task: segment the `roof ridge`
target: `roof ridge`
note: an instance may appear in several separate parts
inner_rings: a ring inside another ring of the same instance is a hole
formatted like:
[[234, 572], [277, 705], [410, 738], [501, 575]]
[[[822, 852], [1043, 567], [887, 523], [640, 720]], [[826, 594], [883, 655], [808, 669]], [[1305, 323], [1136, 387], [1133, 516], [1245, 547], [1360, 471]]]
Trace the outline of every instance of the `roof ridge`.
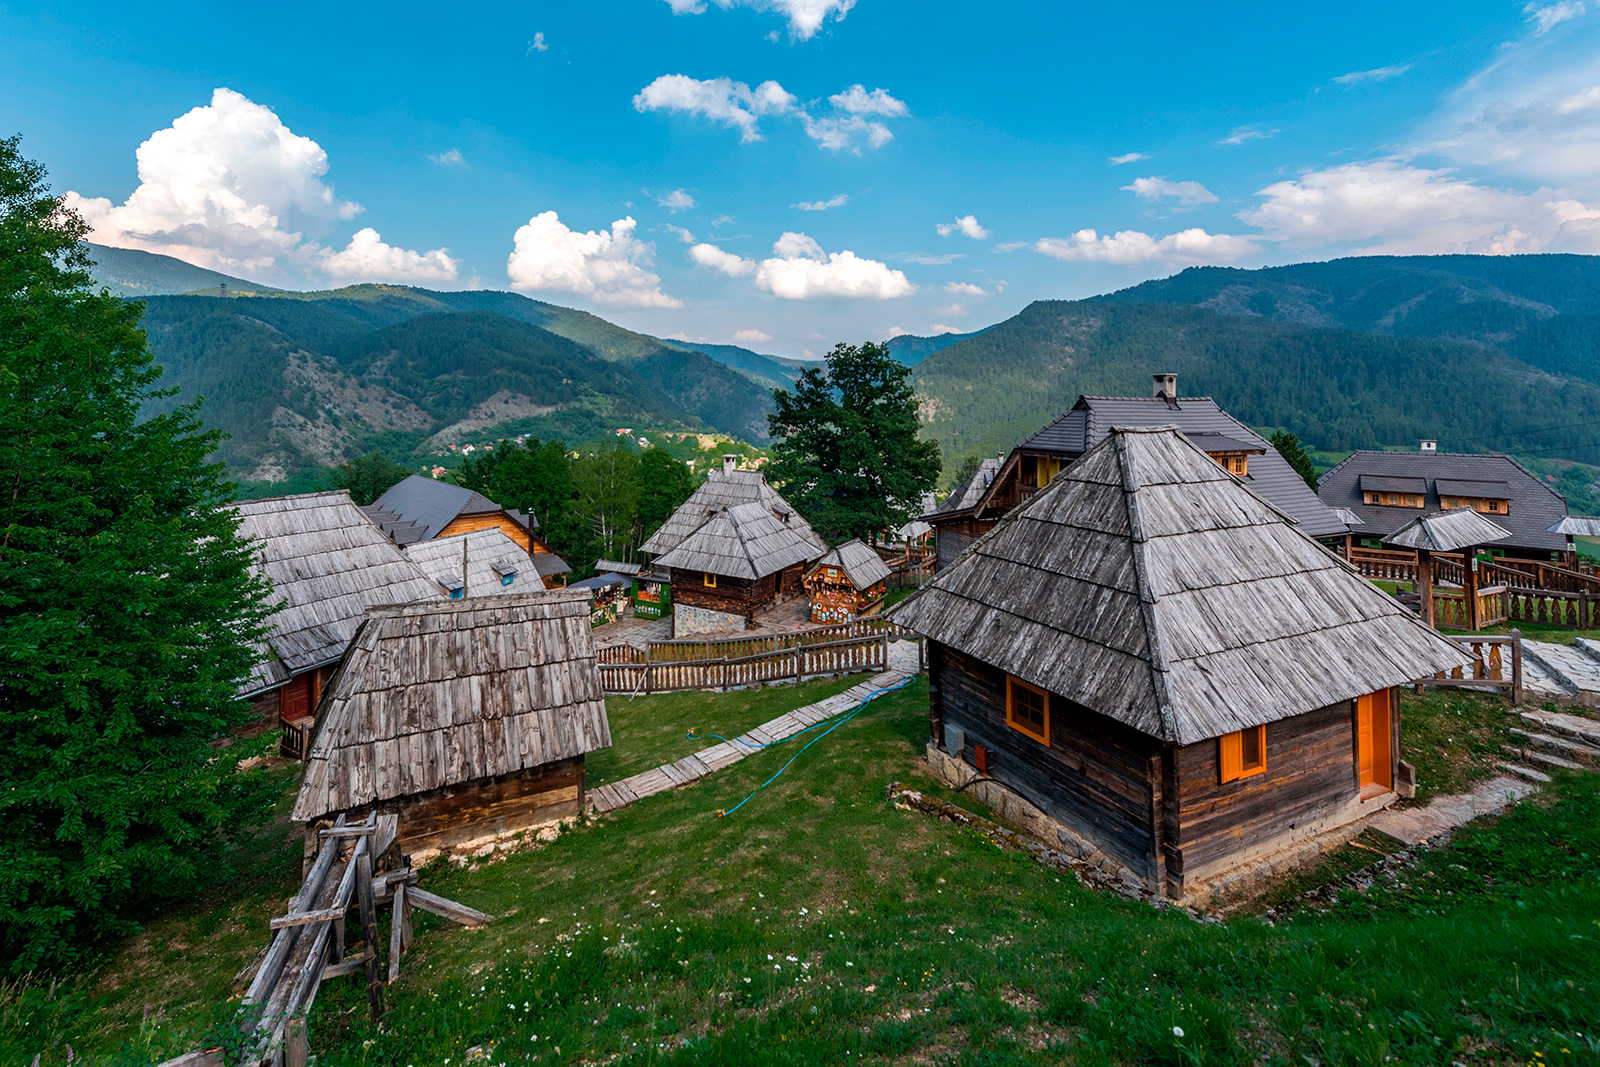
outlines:
[[[1129, 541], [1132, 551], [1134, 573], [1148, 649], [1148, 662], [1163, 740], [1175, 741], [1178, 737], [1167, 680], [1168, 667], [1162, 646], [1155, 609], [1158, 599], [1151, 589], [1145, 555], [1147, 540], [1143, 527], [1137, 496], [1139, 487], [1134, 466], [1134, 458], [1125, 433], [1111, 433], [1106, 440], [1114, 445], [1123, 482], [1123, 499], [1130, 526]], [[1170, 432], [1175, 436], [1182, 436], [1174, 427]]]

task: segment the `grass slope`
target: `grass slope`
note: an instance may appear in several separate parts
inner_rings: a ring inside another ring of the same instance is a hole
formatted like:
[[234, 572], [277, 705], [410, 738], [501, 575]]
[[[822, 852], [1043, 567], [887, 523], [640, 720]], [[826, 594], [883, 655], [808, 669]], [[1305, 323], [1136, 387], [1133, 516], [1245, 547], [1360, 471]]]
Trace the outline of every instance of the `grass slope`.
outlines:
[[[916, 757], [926, 737], [926, 685], [889, 695], [808, 752], [733, 817], [715, 817], [770, 777], [796, 749], [781, 745], [677, 792], [655, 796], [541, 847], [474, 869], [430, 867], [424, 886], [501, 916], [484, 930], [449, 928], [424, 915], [380, 1029], [365, 1023], [365, 991], [351, 979], [325, 984], [309, 1026], [321, 1064], [612, 1063], [626, 1064], [1327, 1064], [1582, 1063], [1600, 1058], [1596, 914], [1600, 914], [1600, 774], [1561, 779], [1536, 802], [1466, 830], [1397, 879], [1270, 926], [1250, 917], [1215, 924], [1097, 894], [982, 837], [885, 804], [883, 787], [896, 779], [947, 796], [920, 773]], [[274, 902], [223, 902], [157, 923], [56, 1010], [41, 995], [0, 1001], [0, 1060], [61, 1067], [70, 1041], [80, 1062], [149, 1062], [194, 1040], [225, 1011], [220, 992], [262, 935]], [[736, 730], [771, 693], [811, 700], [812, 693], [783, 688], [756, 693], [643, 698], [616, 715], [619, 768], [658, 759], [670, 732]], [[228, 940], [241, 915], [255, 924], [257, 939]], [[167, 1021], [139, 1025], [141, 1000]], [[1430, 707], [1406, 704], [1408, 730]]]
[[[1249, 426], [1290, 429], [1316, 448], [1334, 450], [1371, 448], [1435, 437], [1443, 448], [1470, 450], [1487, 435], [1512, 434], [1534, 427], [1579, 424], [1551, 444], [1571, 458], [1593, 458], [1600, 445], [1600, 385], [1550, 375], [1480, 346], [1250, 319], [1183, 305], [1040, 301], [999, 325], [923, 360], [914, 372], [927, 434], [939, 441], [947, 457], [1002, 452], [1074, 403], [1079, 394], [1146, 396], [1153, 371], [1175, 371], [1182, 395], [1208, 395]], [[1489, 444], [1514, 442], [1516, 437], [1495, 437]]]
[[235, 291], [278, 292], [274, 288], [195, 266], [172, 257], [138, 250], [116, 248], [88, 243], [87, 250], [92, 261], [91, 277], [95, 286], [107, 288], [116, 295], [135, 298], [217, 288], [222, 284]]

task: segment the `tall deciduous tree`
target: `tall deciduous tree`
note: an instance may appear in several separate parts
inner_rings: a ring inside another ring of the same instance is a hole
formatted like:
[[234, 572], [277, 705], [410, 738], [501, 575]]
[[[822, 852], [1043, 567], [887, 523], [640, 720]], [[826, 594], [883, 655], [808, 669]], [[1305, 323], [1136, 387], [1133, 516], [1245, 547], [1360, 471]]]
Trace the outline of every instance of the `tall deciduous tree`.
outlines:
[[267, 590], [250, 574], [251, 547], [239, 538], [221, 465], [206, 462], [220, 438], [201, 429], [196, 403], [144, 420], [139, 416], [159, 377], [138, 324], [142, 306], [91, 291], [82, 220], [49, 195], [42, 166], [22, 158], [16, 138], [0, 141], [0, 783], [0, 960], [17, 969], [57, 962], [92, 939], [129, 930], [152, 900], [182, 889], [205, 858], [203, 847], [240, 815], [247, 778], [210, 742], [246, 716], [236, 694], [254, 662]]
[[570, 552], [575, 548], [574, 535], [572, 463], [565, 444], [559, 441], [542, 443], [536, 438], [530, 438], [521, 445], [503, 442], [489, 455], [495, 457], [481, 485], [458, 480], [505, 507], [530, 512], [538, 522], [540, 538], [559, 552]]
[[857, 346], [839, 343], [827, 358], [827, 371], [807, 370], [790, 391], [774, 390], [776, 410], [769, 418], [770, 430], [775, 439], [768, 476], [822, 536], [835, 543], [854, 537], [869, 538], [904, 524], [920, 507], [922, 495], [935, 487], [941, 468], [937, 444], [918, 438], [919, 424], [909, 368], [895, 360], [884, 345], [868, 343]]
[[638, 516], [640, 494], [638, 477], [640, 460], [637, 454], [619, 445], [609, 445], [596, 452], [580, 457], [573, 465], [573, 483], [576, 494], [576, 507], [590, 540], [590, 554], [609, 559], [630, 559], [639, 541]]
[[659, 448], [649, 448], [640, 456], [639, 477], [640, 484], [639, 517], [642, 539], [648, 539], [692, 493], [694, 488], [693, 475], [687, 464]]

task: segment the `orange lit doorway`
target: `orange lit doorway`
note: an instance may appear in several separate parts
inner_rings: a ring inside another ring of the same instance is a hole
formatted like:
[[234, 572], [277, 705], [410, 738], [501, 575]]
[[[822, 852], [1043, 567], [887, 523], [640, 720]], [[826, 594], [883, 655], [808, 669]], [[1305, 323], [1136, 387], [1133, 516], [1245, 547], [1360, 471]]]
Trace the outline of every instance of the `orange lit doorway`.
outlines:
[[1389, 791], [1393, 786], [1392, 775], [1390, 690], [1381, 690], [1358, 698], [1357, 709], [1357, 754], [1362, 796], [1366, 797]]

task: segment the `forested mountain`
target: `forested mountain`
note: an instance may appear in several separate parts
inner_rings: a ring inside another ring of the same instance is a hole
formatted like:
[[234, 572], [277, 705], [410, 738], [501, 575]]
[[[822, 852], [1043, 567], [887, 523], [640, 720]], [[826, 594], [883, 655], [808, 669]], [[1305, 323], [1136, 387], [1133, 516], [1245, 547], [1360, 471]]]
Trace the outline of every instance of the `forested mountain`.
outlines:
[[892, 357], [907, 366], [914, 366], [926, 357], [976, 335], [979, 331], [971, 333], [959, 334], [949, 333], [926, 336], [903, 334], [891, 338], [886, 342]]
[[[362, 286], [324, 293], [229, 297], [171, 296], [147, 298], [145, 324], [167, 384], [181, 390], [166, 406], [203, 396], [206, 423], [231, 434], [220, 455], [243, 479], [268, 482], [379, 447], [410, 463], [448, 446], [526, 431], [578, 445], [598, 441], [618, 426], [720, 431], [764, 442], [770, 392], [700, 352], [662, 344], [591, 316], [506, 294], [430, 292], [399, 287]], [[529, 321], [539, 318], [561, 328], [560, 332]]]
[[87, 244], [87, 250], [94, 265], [92, 276], [95, 283], [120, 296], [139, 297], [193, 292], [206, 289], [215, 289], [224, 284], [230, 289], [276, 292], [276, 289], [195, 266], [172, 257], [142, 251]]
[[1517, 452], [1517, 432], [1552, 425], [1572, 428], [1535, 440], [1537, 453], [1593, 461], [1600, 447], [1600, 384], [1546, 373], [1481, 344], [1382, 334], [1218, 313], [1205, 307], [1099, 299], [1034, 302], [1013, 318], [923, 360], [914, 371], [925, 425], [950, 458], [1003, 451], [1072, 405], [1079, 394], [1146, 395], [1154, 372], [1177, 372], [1181, 395], [1212, 395], [1229, 412], [1257, 428], [1287, 428], [1319, 450], [1412, 446], [1419, 438], [1436, 438], [1441, 449], [1469, 451], [1487, 447]]

